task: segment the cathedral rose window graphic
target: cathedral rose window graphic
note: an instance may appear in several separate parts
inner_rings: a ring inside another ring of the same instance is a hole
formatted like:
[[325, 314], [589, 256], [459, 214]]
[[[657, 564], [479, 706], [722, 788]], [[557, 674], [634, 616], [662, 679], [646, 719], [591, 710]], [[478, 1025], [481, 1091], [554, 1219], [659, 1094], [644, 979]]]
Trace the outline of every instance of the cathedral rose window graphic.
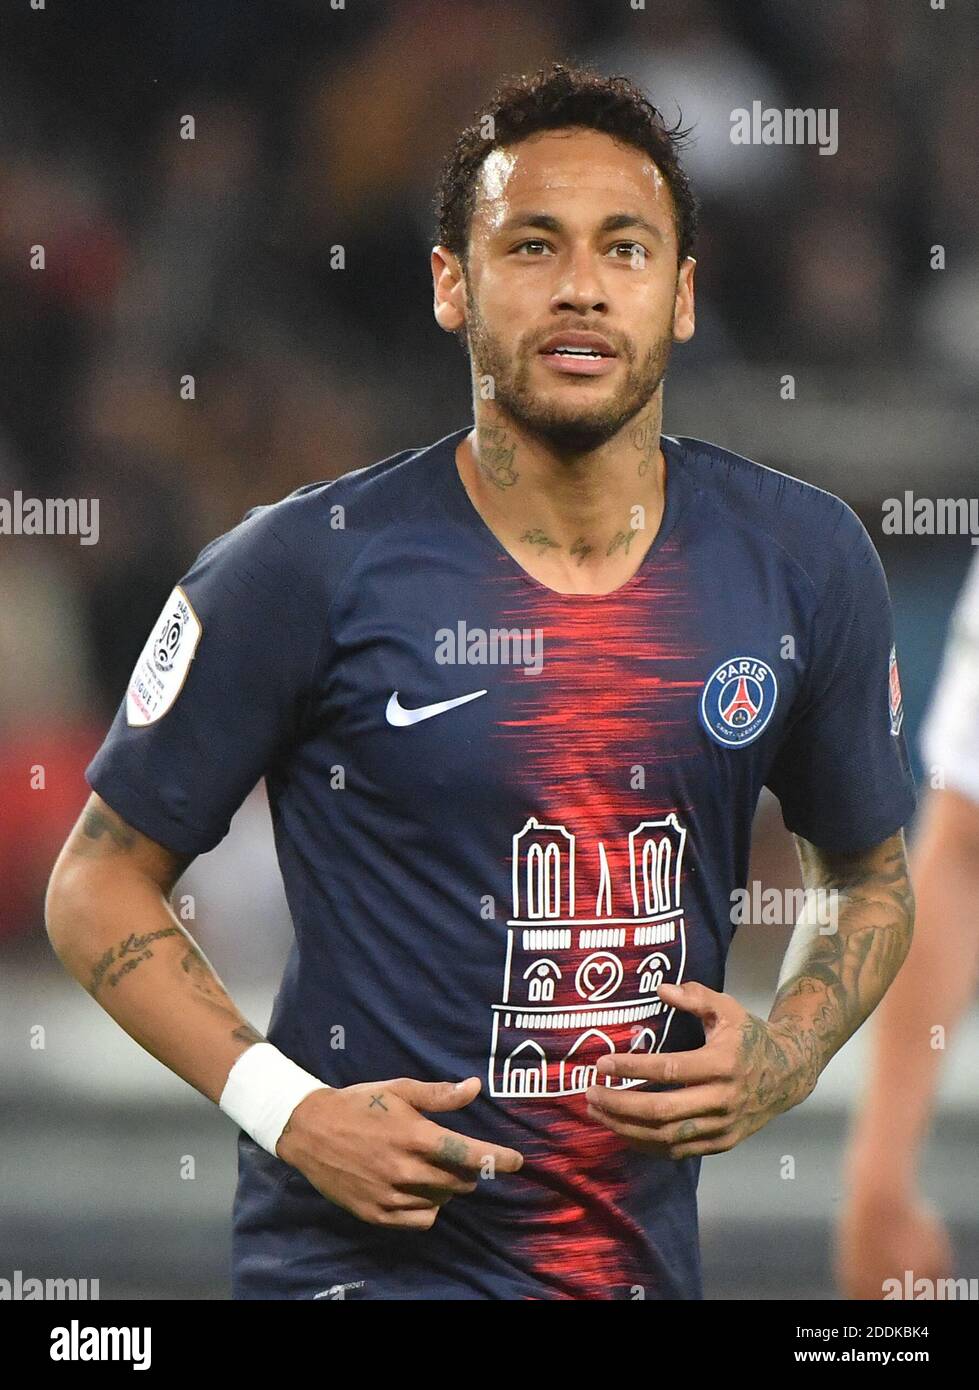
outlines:
[[[498, 1097], [525, 1098], [580, 1093], [597, 1081], [596, 1061], [608, 1052], [654, 1052], [662, 1047], [674, 1012], [657, 996], [658, 985], [682, 980], [686, 943], [681, 898], [681, 874], [686, 832], [673, 812], [661, 820], [640, 822], [627, 836], [628, 885], [614, 883], [604, 842], [597, 843], [598, 878], [593, 914], [581, 915], [576, 908], [576, 837], [562, 824], [543, 824], [532, 816], [512, 840], [512, 914], [508, 924], [502, 999], [494, 1004], [489, 1069], [490, 1094]], [[636, 1080], [607, 1078], [606, 1084], [623, 1087], [643, 1084]], [[618, 898], [632, 910], [622, 916]]]

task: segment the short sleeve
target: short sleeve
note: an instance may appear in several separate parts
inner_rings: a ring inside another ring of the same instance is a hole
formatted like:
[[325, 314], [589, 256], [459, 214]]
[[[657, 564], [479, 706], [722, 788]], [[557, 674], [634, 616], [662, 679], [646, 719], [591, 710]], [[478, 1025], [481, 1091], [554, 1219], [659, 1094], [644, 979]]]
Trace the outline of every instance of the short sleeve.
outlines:
[[969, 572], [952, 614], [941, 668], [923, 723], [920, 744], [923, 760], [929, 772], [940, 773], [944, 785], [979, 803], [979, 556], [978, 552], [972, 561]]
[[807, 673], [766, 783], [780, 800], [785, 827], [817, 846], [838, 852], [858, 852], [886, 839], [909, 822], [917, 803], [903, 726], [903, 713], [890, 597], [882, 565], [868, 533], [855, 514], [841, 503], [845, 511], [833, 537], [833, 560], [813, 620]]
[[320, 602], [302, 554], [281, 515], [283, 504], [253, 510], [236, 528], [207, 545], [169, 597], [138, 658], [127, 691], [106, 739], [85, 773], [91, 788], [134, 828], [179, 854], [197, 855], [214, 847], [226, 835], [232, 816], [269, 767], [299, 735], [320, 653], [326, 603]]

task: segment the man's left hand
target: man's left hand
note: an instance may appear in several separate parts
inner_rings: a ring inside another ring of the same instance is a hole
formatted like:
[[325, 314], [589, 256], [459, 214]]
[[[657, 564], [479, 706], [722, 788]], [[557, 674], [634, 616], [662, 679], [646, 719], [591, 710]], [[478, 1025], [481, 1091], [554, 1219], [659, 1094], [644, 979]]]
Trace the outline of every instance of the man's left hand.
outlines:
[[[692, 1052], [608, 1053], [597, 1061], [598, 1081], [586, 1091], [588, 1115], [624, 1138], [632, 1147], [669, 1160], [727, 1151], [809, 1094], [800, 1051], [786, 1031], [749, 1013], [735, 998], [692, 981], [679, 985], [662, 984], [657, 992], [666, 1005], [694, 1014], [703, 1021], [706, 1043]], [[607, 1086], [603, 1079], [610, 1076], [677, 1085], [679, 1089], [661, 1092]]]

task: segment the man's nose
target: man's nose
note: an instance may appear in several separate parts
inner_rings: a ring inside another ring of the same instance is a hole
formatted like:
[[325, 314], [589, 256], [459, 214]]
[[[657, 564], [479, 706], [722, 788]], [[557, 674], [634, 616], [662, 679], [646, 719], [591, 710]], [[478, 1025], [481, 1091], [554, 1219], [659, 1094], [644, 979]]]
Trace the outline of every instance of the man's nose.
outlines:
[[608, 308], [604, 289], [594, 259], [593, 253], [582, 250], [568, 260], [565, 272], [552, 297], [551, 307], [555, 310], [572, 310], [582, 315], [592, 312], [604, 312]]

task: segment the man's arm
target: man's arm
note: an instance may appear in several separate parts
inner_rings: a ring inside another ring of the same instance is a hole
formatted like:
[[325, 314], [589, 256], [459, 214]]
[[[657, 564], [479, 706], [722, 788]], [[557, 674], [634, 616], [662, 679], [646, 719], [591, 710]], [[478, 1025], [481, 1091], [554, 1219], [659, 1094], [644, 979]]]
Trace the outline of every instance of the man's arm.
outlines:
[[[136, 831], [94, 793], [62, 850], [51, 877], [45, 906], [49, 938], [62, 963], [136, 1042], [211, 1100], [219, 1103], [238, 1057], [266, 1040], [241, 1015], [205, 957], [170, 909], [168, 897], [189, 862]], [[473, 1192], [481, 1175], [518, 1171], [523, 1159], [516, 1150], [467, 1138], [426, 1119], [420, 1112], [451, 1112], [467, 1106], [481, 1090], [478, 1076], [455, 1084], [399, 1078], [332, 1089], [325, 1082], [296, 1102], [276, 1143], [275, 1154], [301, 1172], [327, 1198], [369, 1223], [427, 1230], [444, 1204], [457, 1194]], [[253, 1081], [282, 1102], [281, 1071]], [[277, 1053], [279, 1068], [295, 1065]]]
[[47, 892], [46, 921], [50, 942], [65, 967], [133, 1039], [212, 1101], [218, 1102], [232, 1064], [247, 1047], [263, 1038], [241, 1015], [197, 944], [181, 925], [169, 905], [170, 892], [192, 858], [179, 856], [133, 829], [94, 793], [68, 838], [54, 867]]
[[832, 853], [795, 836], [805, 890], [812, 895], [813, 910], [805, 911], [794, 931], [782, 965], [777, 993], [769, 1014], [768, 1025], [786, 1040], [798, 1063], [785, 1109], [809, 1095], [826, 1064], [875, 1009], [897, 974], [911, 946], [915, 909], [902, 830], [874, 847], [855, 854]]
[[[673, 1159], [727, 1151], [810, 1094], [824, 1066], [874, 1009], [895, 976], [910, 947], [913, 909], [902, 831], [880, 844], [859, 854], [832, 854], [798, 839], [805, 888], [831, 891], [836, 921], [815, 897], [795, 928], [782, 969], [779, 988], [767, 1022], [749, 1013], [734, 997], [694, 982], [658, 987], [666, 1005], [696, 1014], [703, 1023], [706, 1039], [703, 1048], [685, 1052], [607, 1055], [596, 1063], [599, 1081], [586, 1092], [589, 1114], [643, 1151]], [[679, 1086], [670, 1092], [608, 1089], [605, 1077], [633, 1078]]]

